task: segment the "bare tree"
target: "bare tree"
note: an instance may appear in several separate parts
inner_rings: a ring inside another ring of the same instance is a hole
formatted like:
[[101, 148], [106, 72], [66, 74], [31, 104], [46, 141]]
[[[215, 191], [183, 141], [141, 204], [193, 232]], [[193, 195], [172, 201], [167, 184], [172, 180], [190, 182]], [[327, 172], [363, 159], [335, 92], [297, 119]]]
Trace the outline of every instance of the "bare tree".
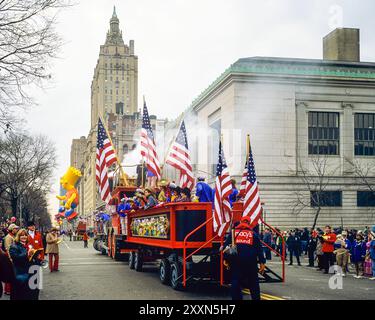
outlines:
[[5, 131], [9, 131], [17, 119], [16, 115], [17, 107], [23, 107], [35, 103], [27, 89], [32, 85], [43, 87], [44, 82], [52, 76], [49, 73], [51, 58], [55, 58], [58, 51], [62, 43], [61, 37], [55, 32], [56, 16], [59, 10], [70, 5], [70, 0], [0, 0], [0, 127]]
[[374, 194], [375, 194], [375, 171], [374, 164], [369, 162], [360, 161], [357, 159], [352, 160], [345, 157], [345, 161], [351, 166], [354, 177], [358, 180], [360, 184], [364, 185], [366, 189]]
[[27, 192], [31, 190], [39, 190], [43, 193], [50, 191], [50, 183], [56, 164], [56, 153], [54, 145], [44, 136], [39, 136], [33, 137], [23, 133], [10, 133], [4, 139], [0, 139], [0, 181], [3, 191], [0, 195], [4, 201], [8, 201], [11, 207], [13, 216], [16, 216], [18, 211], [20, 198]]
[[[295, 190], [295, 199], [292, 204], [294, 213], [298, 214], [308, 208], [312, 208], [315, 210], [312, 228], [314, 229], [316, 225], [322, 209], [322, 205], [324, 198], [324, 191], [326, 191], [328, 186], [334, 177], [338, 169], [337, 167], [331, 169], [328, 163], [328, 158], [325, 156], [317, 156], [313, 157], [310, 157], [308, 162], [310, 167], [304, 166], [300, 158], [298, 158], [298, 170], [302, 185], [302, 190]], [[307, 192], [309, 196], [305, 196]]]
[[47, 194], [45, 191], [46, 190], [36, 189], [32, 187], [25, 191], [22, 197], [22, 216], [25, 221], [33, 221], [38, 222], [39, 226], [45, 225], [48, 220], [44, 219], [47, 215], [48, 219], [49, 217], [48, 211]]

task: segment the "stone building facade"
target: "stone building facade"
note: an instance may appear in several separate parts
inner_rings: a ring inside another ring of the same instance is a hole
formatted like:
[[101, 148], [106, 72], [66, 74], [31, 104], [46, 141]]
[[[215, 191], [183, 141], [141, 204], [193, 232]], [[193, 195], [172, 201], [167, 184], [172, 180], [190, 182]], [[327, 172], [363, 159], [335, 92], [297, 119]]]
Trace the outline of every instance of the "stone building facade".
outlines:
[[[231, 175], [240, 181], [245, 162], [247, 133], [249, 134], [264, 208], [267, 221], [282, 228], [312, 226], [317, 206], [314, 201], [319, 193], [321, 211], [318, 220], [318, 226], [330, 225], [362, 228], [374, 223], [375, 195], [372, 191], [375, 181], [375, 63], [353, 61], [354, 55], [350, 53], [350, 61], [334, 60], [331, 46], [329, 59], [299, 59], [256, 57], [238, 59], [194, 101], [188, 111], [191, 120], [185, 124], [190, 133], [196, 175], [204, 173], [213, 181], [217, 156], [219, 136], [222, 135], [225, 155]], [[351, 48], [358, 53], [360, 48]], [[365, 173], [362, 177], [359, 172]]]

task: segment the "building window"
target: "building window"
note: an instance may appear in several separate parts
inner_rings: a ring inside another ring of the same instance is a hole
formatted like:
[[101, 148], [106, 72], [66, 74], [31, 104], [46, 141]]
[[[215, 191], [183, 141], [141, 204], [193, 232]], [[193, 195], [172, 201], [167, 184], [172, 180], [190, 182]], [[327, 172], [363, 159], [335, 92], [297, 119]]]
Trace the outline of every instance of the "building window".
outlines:
[[375, 114], [365, 113], [356, 113], [354, 116], [354, 125], [355, 147], [355, 155], [366, 156], [375, 156]]
[[309, 145], [308, 154], [333, 155], [339, 155], [339, 137], [339, 114], [331, 112], [308, 112], [308, 137]]
[[311, 191], [310, 194], [310, 199], [311, 207], [341, 207], [342, 205], [342, 191]]
[[375, 193], [371, 191], [357, 191], [357, 206], [360, 207], [375, 207]]

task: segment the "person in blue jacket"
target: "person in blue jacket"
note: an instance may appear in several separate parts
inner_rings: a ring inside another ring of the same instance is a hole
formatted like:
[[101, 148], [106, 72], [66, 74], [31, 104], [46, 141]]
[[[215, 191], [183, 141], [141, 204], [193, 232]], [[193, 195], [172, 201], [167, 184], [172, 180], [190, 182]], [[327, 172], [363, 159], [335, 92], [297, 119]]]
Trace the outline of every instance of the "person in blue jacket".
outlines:
[[195, 194], [196, 196], [199, 200], [199, 202], [212, 202], [213, 200], [213, 191], [211, 187], [205, 182], [205, 178], [201, 176], [197, 178], [198, 181], [196, 185], [196, 190]]
[[233, 203], [237, 201], [237, 197], [239, 192], [237, 188], [236, 187], [236, 181], [235, 179], [231, 179], [232, 187], [232, 193], [230, 194], [229, 199], [231, 206], [233, 206]]
[[126, 202], [126, 198], [122, 198], [120, 203], [117, 208], [117, 211], [120, 217], [121, 229], [121, 234], [126, 235], [127, 221], [127, 212], [132, 209], [131, 208], [130, 203]]
[[368, 278], [371, 280], [375, 280], [375, 226], [373, 226], [369, 235], [370, 241], [370, 245], [369, 252], [372, 263], [372, 277]]
[[[363, 270], [363, 264], [365, 259], [366, 253], [366, 243], [363, 238], [363, 236], [361, 233], [357, 233], [356, 240], [354, 241], [352, 245], [351, 256], [351, 260], [355, 265], [356, 270], [356, 274], [355, 278], [360, 278], [364, 275]], [[361, 275], [359, 275], [359, 274], [361, 270]]]

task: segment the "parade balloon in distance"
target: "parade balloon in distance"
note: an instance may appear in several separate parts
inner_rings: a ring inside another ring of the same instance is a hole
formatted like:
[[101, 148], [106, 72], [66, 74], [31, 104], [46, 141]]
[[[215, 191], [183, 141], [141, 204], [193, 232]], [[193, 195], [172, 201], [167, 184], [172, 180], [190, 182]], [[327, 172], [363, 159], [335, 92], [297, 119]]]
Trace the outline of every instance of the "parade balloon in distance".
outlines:
[[82, 177], [82, 173], [77, 169], [73, 167], [69, 167], [66, 173], [61, 177], [60, 182], [62, 188], [66, 191], [65, 195], [60, 195], [56, 196], [59, 200], [63, 201], [63, 206], [59, 209], [61, 214], [65, 209], [65, 218], [69, 221], [71, 221], [79, 215], [75, 210], [79, 203], [79, 195], [77, 190], [75, 187], [78, 180]]

